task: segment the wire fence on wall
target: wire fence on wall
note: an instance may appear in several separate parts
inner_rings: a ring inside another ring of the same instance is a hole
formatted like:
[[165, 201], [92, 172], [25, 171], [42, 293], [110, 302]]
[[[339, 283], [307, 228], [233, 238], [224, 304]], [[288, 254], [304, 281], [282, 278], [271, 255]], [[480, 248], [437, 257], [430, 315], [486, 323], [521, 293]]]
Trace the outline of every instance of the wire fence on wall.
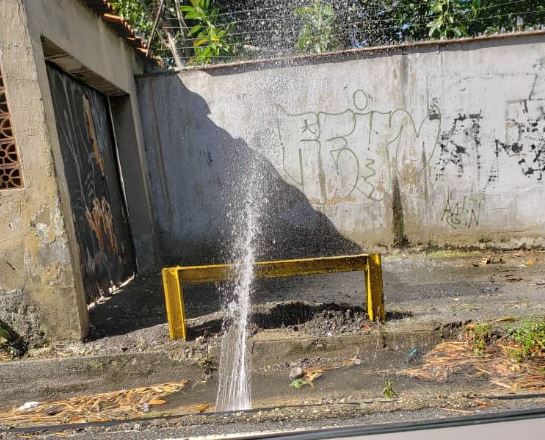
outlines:
[[[235, 62], [244, 60], [269, 59], [294, 55], [330, 52], [427, 40], [489, 35], [545, 29], [545, 1], [516, 0], [512, 1], [498, 0], [492, 1], [458, 0], [458, 8], [444, 9], [433, 8], [432, 4], [439, 4], [442, 0], [415, 0], [411, 2], [398, 0], [262, 0], [229, 0], [222, 2], [210, 16], [205, 15], [196, 20], [174, 8], [162, 10], [162, 19], [158, 22], [156, 44], [152, 45], [151, 55], [164, 67], [177, 67], [202, 64]], [[207, 26], [212, 26], [224, 33], [216, 40], [208, 34]], [[190, 33], [191, 27], [208, 22], [200, 32]], [[477, 2], [479, 9], [471, 8]]]

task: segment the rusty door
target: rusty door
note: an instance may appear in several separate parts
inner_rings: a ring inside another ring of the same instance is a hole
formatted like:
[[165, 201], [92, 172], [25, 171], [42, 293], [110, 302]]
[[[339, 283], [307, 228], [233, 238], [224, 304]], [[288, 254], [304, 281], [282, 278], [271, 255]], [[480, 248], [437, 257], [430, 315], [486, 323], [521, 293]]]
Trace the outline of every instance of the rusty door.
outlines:
[[107, 97], [76, 80], [49, 64], [47, 68], [60, 144], [79, 248], [86, 298], [88, 303], [109, 292], [110, 288], [119, 284], [135, 273], [135, 255], [122, 192], [115, 151], [115, 145]]

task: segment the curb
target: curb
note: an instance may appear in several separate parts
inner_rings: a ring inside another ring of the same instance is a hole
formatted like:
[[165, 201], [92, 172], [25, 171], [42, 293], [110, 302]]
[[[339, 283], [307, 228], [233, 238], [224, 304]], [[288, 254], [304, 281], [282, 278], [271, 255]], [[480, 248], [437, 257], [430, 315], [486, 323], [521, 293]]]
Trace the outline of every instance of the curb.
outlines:
[[[24, 360], [0, 363], [0, 407], [7, 407], [31, 400], [36, 401], [62, 399], [74, 396], [150, 385], [179, 380], [201, 380], [203, 372], [201, 368], [192, 361], [174, 359], [165, 351], [148, 352]], [[406, 364], [406, 354], [416, 347], [422, 355], [441, 341], [452, 337], [454, 333], [451, 329], [445, 330], [431, 325], [427, 328], [396, 331], [383, 330], [365, 334], [354, 334], [323, 337], [296, 337], [265, 332], [252, 339], [251, 346], [251, 360], [252, 370], [257, 371], [271, 365], [282, 365], [298, 361], [306, 357], [352, 358], [357, 354], [364, 365], [372, 369], [386, 362], [392, 366]], [[212, 346], [208, 357], [212, 362], [219, 363], [220, 346]]]

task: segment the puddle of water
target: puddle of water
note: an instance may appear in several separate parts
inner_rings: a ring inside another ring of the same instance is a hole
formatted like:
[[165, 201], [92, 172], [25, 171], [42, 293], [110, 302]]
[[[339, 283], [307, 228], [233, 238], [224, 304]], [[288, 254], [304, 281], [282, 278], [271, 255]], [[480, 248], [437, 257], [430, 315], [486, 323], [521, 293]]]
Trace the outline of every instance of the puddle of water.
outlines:
[[[285, 371], [271, 372], [258, 372], [252, 374], [252, 396], [253, 408], [266, 408], [280, 406], [288, 404], [306, 404], [334, 398], [344, 398], [349, 402], [355, 394], [358, 398], [377, 399], [384, 399], [383, 392], [385, 378], [390, 380], [397, 395], [402, 396], [405, 392], [414, 391], [435, 395], [440, 392], [447, 393], [454, 391], [461, 391], [462, 387], [468, 387], [474, 390], [488, 383], [484, 379], [476, 377], [469, 378], [464, 375], [454, 375], [447, 383], [433, 383], [395, 374], [396, 370], [386, 371], [382, 370], [373, 372], [366, 365], [355, 365], [355, 366], [325, 371], [322, 376], [315, 380], [313, 385], [305, 385], [298, 389], [290, 388], [289, 367]], [[208, 411], [213, 411], [217, 384], [217, 378], [212, 378], [208, 382], [191, 384], [179, 392], [166, 397], [167, 403], [161, 409], [167, 411], [172, 411], [187, 407], [187, 412], [195, 412], [194, 406], [204, 404], [212, 405]]]

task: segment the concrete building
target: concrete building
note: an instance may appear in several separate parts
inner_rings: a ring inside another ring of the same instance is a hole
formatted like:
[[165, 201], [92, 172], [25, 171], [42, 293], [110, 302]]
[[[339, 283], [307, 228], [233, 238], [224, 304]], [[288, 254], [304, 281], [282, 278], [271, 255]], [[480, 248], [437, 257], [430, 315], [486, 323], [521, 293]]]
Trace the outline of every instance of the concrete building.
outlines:
[[65, 0], [44, 1], [0, 0], [1, 137], [0, 168], [0, 318], [33, 342], [38, 343], [45, 339], [79, 339], [88, 332], [87, 305], [114, 284], [122, 282], [137, 270], [148, 270], [155, 267], [154, 234], [134, 76], [143, 72], [145, 48], [126, 26], [106, 13], [111, 13], [105, 2]]
[[254, 189], [266, 207], [262, 220], [260, 257], [274, 258], [333, 254], [369, 249], [387, 250], [393, 243], [514, 247], [544, 245], [545, 217], [545, 31], [359, 50], [269, 62], [251, 62], [151, 74], [145, 72], [145, 46], [102, 0], [0, 0], [0, 318], [31, 342], [82, 339], [88, 330], [88, 305], [137, 272], [148, 272], [172, 262], [193, 263], [223, 260], [232, 233], [231, 212], [242, 209], [240, 196], [249, 169], [257, 170], [261, 184]]

